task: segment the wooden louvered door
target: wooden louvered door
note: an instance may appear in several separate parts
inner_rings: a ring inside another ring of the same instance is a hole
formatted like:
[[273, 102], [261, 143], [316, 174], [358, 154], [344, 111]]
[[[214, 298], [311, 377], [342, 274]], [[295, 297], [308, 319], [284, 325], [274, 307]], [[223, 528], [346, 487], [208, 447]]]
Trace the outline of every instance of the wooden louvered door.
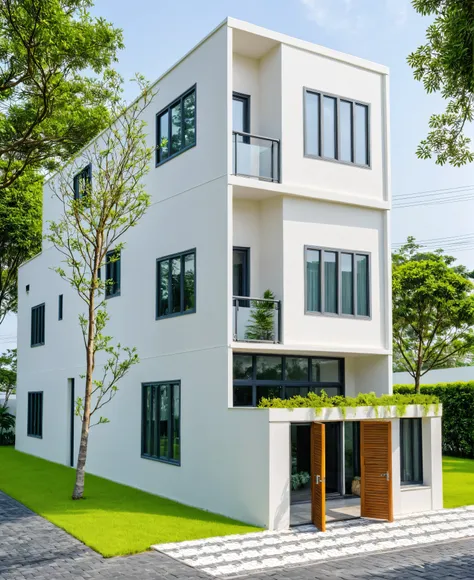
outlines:
[[325, 427], [324, 423], [318, 423], [314, 422], [311, 428], [311, 491], [312, 505], [311, 514], [313, 523], [321, 532], [326, 530], [325, 498], [326, 484], [326, 468], [325, 445]]
[[361, 421], [360, 441], [361, 463], [361, 517], [372, 518], [393, 521], [392, 474], [392, 456], [391, 421]]

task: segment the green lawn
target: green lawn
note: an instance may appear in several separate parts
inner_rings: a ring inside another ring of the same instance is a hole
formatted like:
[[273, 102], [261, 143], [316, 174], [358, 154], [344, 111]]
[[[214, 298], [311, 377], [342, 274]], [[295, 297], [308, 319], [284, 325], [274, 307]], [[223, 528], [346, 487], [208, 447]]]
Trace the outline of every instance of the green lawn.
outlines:
[[71, 534], [95, 550], [108, 557], [145, 551], [153, 544], [203, 538], [214, 536], [251, 532], [259, 529], [209, 512], [186, 506], [142, 491], [91, 475], [86, 476], [86, 500], [74, 502], [70, 499], [73, 487], [75, 471], [67, 467], [53, 463], [16, 451], [10, 447], [0, 447], [0, 489]]
[[444, 508], [452, 508], [461, 506], [474, 504], [474, 460], [449, 457], [443, 457], [443, 474]]

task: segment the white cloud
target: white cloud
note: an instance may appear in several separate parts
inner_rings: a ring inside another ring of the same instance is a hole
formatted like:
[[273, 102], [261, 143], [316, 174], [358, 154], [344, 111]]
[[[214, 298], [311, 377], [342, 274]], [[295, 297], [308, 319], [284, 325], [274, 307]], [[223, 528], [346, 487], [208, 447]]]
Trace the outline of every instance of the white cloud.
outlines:
[[300, 2], [305, 8], [308, 19], [315, 22], [318, 26], [333, 30], [343, 30], [360, 28], [363, 19], [360, 15], [354, 19], [353, 0], [300, 0]]

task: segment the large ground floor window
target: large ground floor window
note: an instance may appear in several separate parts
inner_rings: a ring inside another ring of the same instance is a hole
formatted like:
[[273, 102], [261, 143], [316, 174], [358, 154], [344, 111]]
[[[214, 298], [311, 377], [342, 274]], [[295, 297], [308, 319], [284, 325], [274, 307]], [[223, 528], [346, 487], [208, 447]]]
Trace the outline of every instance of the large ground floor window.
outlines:
[[400, 448], [401, 470], [401, 481], [402, 485], [417, 484], [423, 484], [422, 447], [422, 419], [416, 418], [414, 419], [400, 419]]
[[243, 354], [233, 354], [233, 405], [238, 407], [247, 406], [257, 406], [261, 398], [288, 398], [298, 395], [305, 396], [310, 392], [321, 393], [322, 389], [330, 396], [344, 394], [344, 359], [315, 357]]

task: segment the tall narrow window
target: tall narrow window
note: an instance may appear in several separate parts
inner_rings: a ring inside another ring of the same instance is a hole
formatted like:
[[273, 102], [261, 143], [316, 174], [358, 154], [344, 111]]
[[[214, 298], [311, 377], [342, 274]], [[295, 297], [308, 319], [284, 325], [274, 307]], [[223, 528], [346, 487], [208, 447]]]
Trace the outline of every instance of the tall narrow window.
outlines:
[[306, 312], [311, 313], [364, 317], [370, 317], [370, 284], [369, 255], [346, 251], [306, 247]]
[[192, 88], [169, 105], [157, 115], [156, 164], [160, 164], [169, 159], [190, 148], [196, 144], [196, 89]]
[[45, 305], [44, 303], [31, 308], [31, 341], [30, 343], [32, 347], [44, 345], [45, 343]]
[[341, 282], [342, 314], [354, 314], [354, 289], [353, 266], [353, 254], [341, 253]]
[[400, 445], [401, 467], [401, 480], [402, 484], [419, 484], [423, 483], [422, 448], [422, 419], [400, 419]]
[[156, 459], [172, 463], [179, 464], [181, 456], [180, 447], [181, 440], [180, 433], [180, 381], [143, 384], [142, 389], [142, 457]]
[[358, 254], [356, 255], [357, 269], [357, 314], [360, 316], [369, 316], [369, 273], [368, 256]]
[[323, 154], [325, 158], [336, 159], [337, 157], [337, 142], [336, 138], [337, 130], [337, 117], [336, 112], [337, 106], [337, 102], [335, 98], [325, 96], [323, 99]]
[[352, 100], [305, 89], [304, 128], [304, 144], [305, 156], [339, 161], [365, 167], [370, 167], [369, 109], [369, 105]]
[[85, 196], [88, 192], [91, 186], [92, 180], [92, 165], [88, 164], [84, 169], [74, 176], [73, 181], [74, 199], [80, 199]]
[[233, 248], [233, 296], [250, 296], [249, 263], [249, 248]]
[[33, 437], [42, 438], [43, 412], [43, 392], [29, 392], [28, 395], [27, 424], [27, 435]]
[[58, 296], [58, 319], [60, 322], [63, 318], [63, 296], [62, 294]]
[[105, 291], [106, 299], [120, 295], [121, 279], [121, 255], [120, 251], [112, 250], [106, 254], [106, 278], [105, 285], [106, 283]]
[[325, 307], [325, 311], [328, 313], [338, 313], [338, 259], [337, 252], [332, 252], [324, 251], [324, 285]]
[[318, 250], [308, 249], [306, 266], [307, 270], [307, 310], [314, 312], [321, 312], [321, 252]]
[[192, 313], [196, 311], [196, 293], [195, 289], [196, 267], [196, 262], [195, 249], [181, 254], [178, 254], [157, 260], [157, 318], [173, 315]]
[[233, 93], [233, 107], [232, 111], [233, 115], [233, 131], [248, 133], [250, 132], [250, 96], [238, 93]]

